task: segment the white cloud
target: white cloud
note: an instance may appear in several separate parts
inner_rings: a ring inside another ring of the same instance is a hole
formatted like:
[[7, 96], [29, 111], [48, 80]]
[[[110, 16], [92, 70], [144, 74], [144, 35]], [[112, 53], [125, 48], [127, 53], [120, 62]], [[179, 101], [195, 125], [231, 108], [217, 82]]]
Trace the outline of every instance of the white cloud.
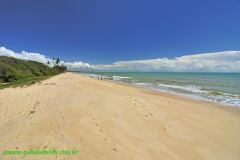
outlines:
[[80, 61], [77, 61], [73, 62], [65, 62], [64, 65], [66, 65], [68, 69], [68, 70], [75, 71], [80, 71], [94, 69], [94, 66], [89, 65], [88, 63], [84, 63]]
[[201, 54], [189, 55], [178, 57], [176, 57], [172, 59], [164, 58], [144, 60], [128, 61], [119, 61], [114, 63], [110, 65], [99, 65], [95, 66], [100, 70], [115, 71], [163, 71], [186, 72], [240, 72], [240, 51], [222, 51], [224, 52], [205, 53]]
[[[170, 59], [166, 58], [151, 59], [147, 60], [123, 61], [119, 61], [112, 64], [106, 65], [91, 65], [87, 63], [84, 63], [80, 61], [70, 62], [61, 61], [61, 64], [67, 65], [68, 70], [75, 71], [90, 71], [88, 70], [95, 71], [163, 71], [186, 72], [240, 72], [240, 51], [225, 51], [221, 52], [207, 53], [191, 55], [187, 55]], [[27, 52], [23, 51], [19, 53], [9, 50], [4, 47], [0, 47], [0, 56], [9, 56], [21, 59], [27, 60], [31, 60], [46, 64], [49, 60], [51, 66], [53, 64], [53, 60], [49, 58], [42, 54], [38, 53]]]
[[[29, 52], [23, 51], [19, 53], [17, 53], [4, 47], [0, 47], [0, 56], [5, 56], [14, 57], [19, 59], [28, 60], [36, 61], [45, 64], [47, 64], [47, 62], [50, 62], [49, 66], [53, 66], [54, 62], [51, 58], [49, 58], [44, 55], [39, 53]], [[93, 68], [88, 63], [84, 63], [80, 61], [76, 62], [67, 62], [61, 61], [60, 64], [63, 64], [67, 66], [69, 70], [84, 70], [88, 68]]]

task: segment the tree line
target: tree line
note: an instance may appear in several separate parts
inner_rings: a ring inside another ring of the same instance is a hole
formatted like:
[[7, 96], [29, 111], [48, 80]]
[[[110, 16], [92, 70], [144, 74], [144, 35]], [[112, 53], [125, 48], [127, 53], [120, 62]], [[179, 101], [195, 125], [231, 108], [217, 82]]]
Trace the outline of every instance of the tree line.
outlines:
[[[53, 56], [53, 60], [54, 64], [53, 69], [60, 71], [58, 72], [63, 72], [67, 71], [67, 67], [65, 65], [61, 64], [60, 63], [60, 59], [58, 58], [55, 59]], [[50, 63], [48, 60], [47, 64], [49, 65]]]

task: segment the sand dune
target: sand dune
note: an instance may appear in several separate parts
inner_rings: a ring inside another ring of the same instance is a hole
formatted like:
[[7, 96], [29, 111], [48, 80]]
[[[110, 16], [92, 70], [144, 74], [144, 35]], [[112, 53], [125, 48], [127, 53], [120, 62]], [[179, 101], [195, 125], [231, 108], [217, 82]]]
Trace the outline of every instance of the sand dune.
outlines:
[[103, 160], [158, 160], [162, 159], [166, 160], [170, 159], [183, 160], [240, 160], [240, 110], [236, 108], [221, 106], [215, 104], [204, 102], [191, 100], [171, 95], [154, 92], [139, 88], [102, 80], [103, 81], [90, 78], [73, 73], [65, 73], [42, 82], [25, 88], [9, 88], [0, 90], [0, 159], [23, 159], [18, 155], [12, 156], [3, 154], [3, 150], [21, 150], [42, 148], [47, 149], [52, 147], [59, 150], [76, 148], [79, 152], [75, 155], [27, 155], [25, 159], [62, 159]]

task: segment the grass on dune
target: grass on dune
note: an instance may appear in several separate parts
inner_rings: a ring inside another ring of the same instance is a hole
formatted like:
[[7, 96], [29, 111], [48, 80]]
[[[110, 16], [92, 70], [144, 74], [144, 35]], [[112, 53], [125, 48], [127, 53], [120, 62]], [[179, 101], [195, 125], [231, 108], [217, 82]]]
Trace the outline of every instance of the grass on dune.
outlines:
[[33, 61], [22, 60], [18, 59], [12, 57], [0, 56], [0, 88], [13, 87], [28, 85], [30, 85], [41, 81], [53, 76], [61, 73], [65, 71], [65, 70], [64, 66], [56, 66], [53, 68], [50, 67], [41, 63]]
[[29, 86], [34, 84], [39, 83], [43, 80], [45, 80], [53, 76], [42, 76], [40, 77], [36, 77], [28, 78], [16, 81], [5, 83], [0, 83], [0, 89], [11, 87], [20, 87]]

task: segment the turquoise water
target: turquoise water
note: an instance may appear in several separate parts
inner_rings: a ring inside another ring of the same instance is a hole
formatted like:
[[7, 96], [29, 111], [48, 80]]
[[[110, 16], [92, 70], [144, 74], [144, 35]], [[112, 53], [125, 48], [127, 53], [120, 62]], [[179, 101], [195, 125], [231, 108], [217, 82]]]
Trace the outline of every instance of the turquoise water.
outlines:
[[173, 93], [190, 97], [197, 99], [207, 100], [225, 104], [240, 107], [240, 73], [167, 73], [145, 72], [99, 72], [95, 73], [90, 73], [90, 75], [96, 77], [98, 76], [115, 81], [122, 82], [151, 89], [163, 92]]

